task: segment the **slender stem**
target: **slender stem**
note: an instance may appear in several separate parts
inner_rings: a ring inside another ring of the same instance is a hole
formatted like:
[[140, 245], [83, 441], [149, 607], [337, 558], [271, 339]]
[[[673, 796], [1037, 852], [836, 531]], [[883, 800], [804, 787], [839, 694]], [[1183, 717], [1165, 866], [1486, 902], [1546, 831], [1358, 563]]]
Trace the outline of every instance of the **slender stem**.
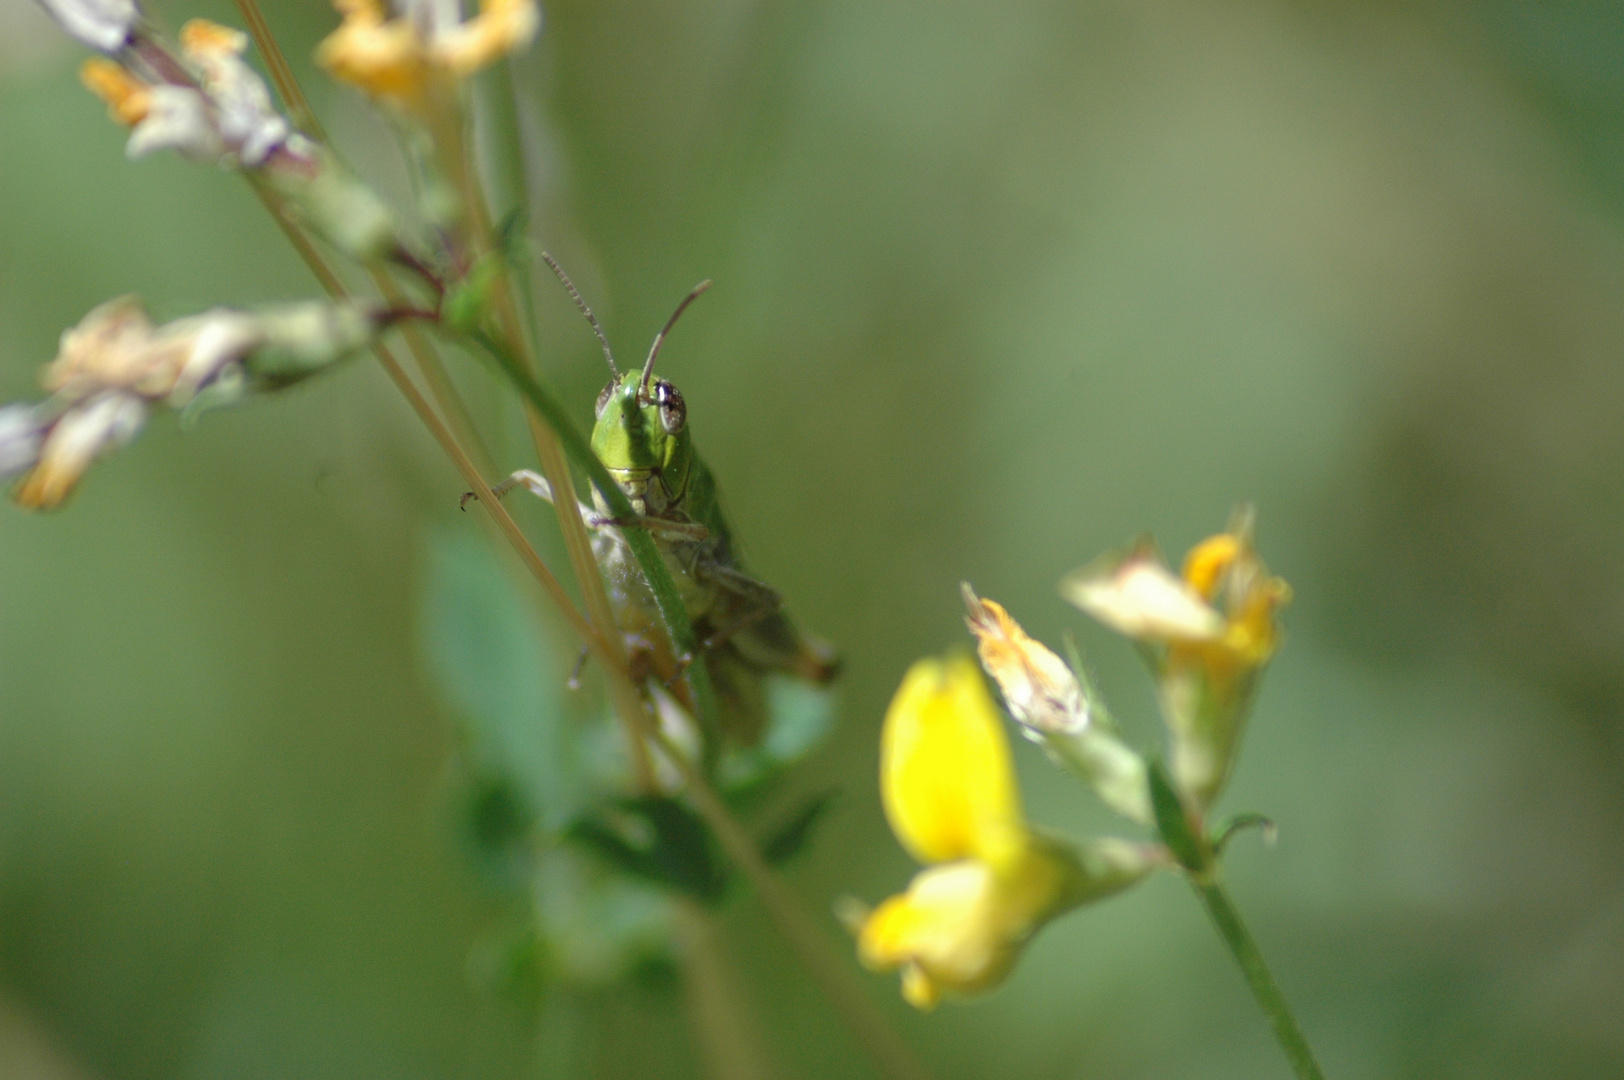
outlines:
[[1276, 1038], [1299, 1080], [1325, 1080], [1304, 1035], [1254, 941], [1222, 886], [1214, 876], [1189, 874], [1188, 878], [1226, 944], [1241, 968], [1259, 1004], [1273, 1028]]
[[[452, 427], [460, 443], [467, 448], [482, 472], [494, 472], [493, 460], [479, 433], [466, 404], [458, 392], [433, 345], [419, 326], [408, 323], [402, 326], [402, 335], [440, 410]], [[387, 302], [394, 306], [401, 304], [404, 299], [400, 286], [382, 266], [373, 265], [368, 268], [370, 276]]]
[[[386, 346], [379, 342], [372, 347], [381, 365], [477, 496], [478, 500], [574, 631], [603, 663], [610, 659], [607, 643], [594, 627], [589, 624], [502, 505], [462, 447]], [[274, 197], [263, 185], [250, 182], [253, 189], [325, 291], [335, 299], [345, 299], [350, 294], [310, 242], [284, 212]]]
[[672, 900], [686, 1006], [708, 1074], [714, 1080], [765, 1080], [772, 1075], [765, 1050], [737, 985], [714, 916], [694, 899], [679, 895]]
[[256, 0], [237, 0], [237, 4], [282, 101], [301, 131], [320, 141], [325, 141], [325, 133], [298, 84], [284, 54], [271, 33]]
[[[637, 736], [637, 715], [648, 707], [628, 672], [625, 650], [575, 494], [576, 489], [565, 451], [560, 446], [561, 422], [568, 426], [568, 414], [561, 410], [544, 418], [528, 401], [524, 413], [541, 469], [555, 495], [553, 504], [567, 553], [585, 601], [587, 614], [609, 646], [610, 693], [627, 738], [636, 784], [641, 790], [652, 787], [653, 774], [647, 748]], [[484, 191], [469, 154], [461, 112], [439, 108], [431, 114], [429, 125], [442, 167], [458, 186], [472, 233], [475, 258], [494, 253], [494, 237]], [[505, 265], [499, 268], [492, 300], [506, 345], [502, 350], [517, 372], [533, 380], [536, 369], [528, 338], [518, 316], [518, 308]]]
[[830, 943], [792, 892], [777, 877], [761, 855], [755, 843], [727, 807], [703, 773], [683, 751], [657, 729], [648, 733], [683, 776], [689, 800], [717, 837], [724, 850], [753, 887], [776, 928], [827, 999], [870, 1054], [883, 1076], [896, 1080], [930, 1080], [931, 1074], [891, 1028], [850, 969], [835, 959]]

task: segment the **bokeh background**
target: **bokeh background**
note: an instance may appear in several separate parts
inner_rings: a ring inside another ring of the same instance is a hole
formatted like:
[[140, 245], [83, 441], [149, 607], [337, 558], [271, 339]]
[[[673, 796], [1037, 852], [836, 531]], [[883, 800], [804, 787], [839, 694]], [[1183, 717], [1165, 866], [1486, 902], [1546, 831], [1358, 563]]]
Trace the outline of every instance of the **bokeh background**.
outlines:
[[[788, 878], [813, 909], [896, 891], [914, 869], [883, 827], [874, 780], [880, 712], [908, 661], [963, 641], [956, 585], [967, 578], [1051, 642], [1072, 629], [1137, 741], [1156, 740], [1151, 691], [1130, 650], [1060, 603], [1055, 580], [1101, 550], [1147, 530], [1175, 554], [1254, 499], [1264, 555], [1296, 588], [1288, 644], [1269, 676], [1227, 807], [1268, 811], [1282, 826], [1278, 847], [1239, 841], [1228, 864], [1235, 892], [1333, 1078], [1624, 1077], [1624, 8], [1604, 2], [1310, 2], [554, 0], [539, 45], [520, 65], [536, 168], [534, 234], [570, 265], [624, 355], [634, 356], [694, 280], [717, 280], [664, 353], [756, 569], [848, 657], [840, 730], [796, 784], [840, 786], [840, 804]], [[468, 977], [468, 954], [502, 910], [457, 846], [446, 808], [457, 731], [424, 671], [419, 628], [431, 545], [479, 526], [456, 508], [460, 487], [374, 364], [359, 362], [331, 378], [183, 432], [159, 422], [51, 517], [0, 509], [0, 1076], [117, 1078], [695, 1076], [695, 1059], [670, 992], [633, 986], [562, 1023], [487, 994]], [[73, 73], [79, 54], [27, 0], [0, 0], [0, 397], [27, 398], [60, 330], [107, 296], [137, 290], [159, 316], [314, 293], [314, 285], [235, 177], [166, 157], [137, 163]], [[876, 975], [867, 986], [943, 1078], [1285, 1077], [1286, 1070], [1239, 978], [1186, 889], [1170, 876], [1048, 928], [996, 996], [918, 1016]], [[752, 903], [727, 911], [726, 939], [783, 1077], [860, 1076], [868, 1067]], [[386, 132], [354, 98], [315, 79], [305, 58], [335, 17], [316, 0], [268, 0], [266, 12], [339, 140], [386, 187], [400, 175]], [[544, 281], [545, 366], [585, 419], [604, 373], [585, 326]], [[1031, 817], [1079, 832], [1108, 825], [1083, 791], [1026, 746], [1018, 751]], [[236, 18], [229, 3], [165, 0], [159, 16]]]

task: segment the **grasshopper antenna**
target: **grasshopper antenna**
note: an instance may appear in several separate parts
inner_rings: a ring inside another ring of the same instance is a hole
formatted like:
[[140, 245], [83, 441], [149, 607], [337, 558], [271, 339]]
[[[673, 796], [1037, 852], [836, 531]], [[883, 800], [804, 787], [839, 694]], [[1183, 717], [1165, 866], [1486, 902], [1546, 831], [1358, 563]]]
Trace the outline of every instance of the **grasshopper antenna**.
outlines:
[[712, 282], [709, 278], [694, 287], [678, 306], [654, 340], [642, 372], [641, 389], [646, 394], [647, 389], [657, 355], [666, 337], [682, 314], [691, 303], [711, 287]]
[[593, 313], [580, 294], [570, 278], [555, 259], [548, 253], [543, 251], [540, 256], [560, 281], [591, 326], [600, 343], [613, 376], [618, 379], [619, 373], [608, 341]]

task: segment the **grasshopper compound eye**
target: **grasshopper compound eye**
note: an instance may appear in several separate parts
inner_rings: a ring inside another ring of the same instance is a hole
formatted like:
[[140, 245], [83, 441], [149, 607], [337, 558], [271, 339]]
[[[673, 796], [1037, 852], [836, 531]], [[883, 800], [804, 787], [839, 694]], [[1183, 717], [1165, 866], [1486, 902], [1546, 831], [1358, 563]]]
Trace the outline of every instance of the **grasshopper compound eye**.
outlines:
[[618, 379], [611, 379], [600, 394], [597, 399], [594, 411], [594, 416], [601, 416], [610, 399], [618, 385]]
[[666, 434], [673, 436], [679, 433], [686, 424], [686, 406], [681, 394], [667, 381], [660, 379], [655, 382], [653, 389], [653, 401], [658, 405], [661, 425]]

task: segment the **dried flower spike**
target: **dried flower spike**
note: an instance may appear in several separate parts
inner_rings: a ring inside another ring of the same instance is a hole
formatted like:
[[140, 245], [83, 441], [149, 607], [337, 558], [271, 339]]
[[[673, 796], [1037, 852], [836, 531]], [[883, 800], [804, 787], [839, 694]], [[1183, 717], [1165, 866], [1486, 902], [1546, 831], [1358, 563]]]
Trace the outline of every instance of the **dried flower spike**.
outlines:
[[56, 507], [69, 495], [91, 463], [133, 440], [153, 408], [193, 409], [205, 402], [216, 404], [297, 382], [366, 346], [387, 322], [385, 314], [359, 303], [310, 302], [251, 312], [217, 309], [155, 327], [134, 297], [121, 297], [98, 306], [62, 335], [57, 356], [42, 372], [42, 383], [54, 396], [42, 406], [12, 406], [0, 411], [0, 477], [25, 473], [14, 494], [21, 506], [38, 509]]

